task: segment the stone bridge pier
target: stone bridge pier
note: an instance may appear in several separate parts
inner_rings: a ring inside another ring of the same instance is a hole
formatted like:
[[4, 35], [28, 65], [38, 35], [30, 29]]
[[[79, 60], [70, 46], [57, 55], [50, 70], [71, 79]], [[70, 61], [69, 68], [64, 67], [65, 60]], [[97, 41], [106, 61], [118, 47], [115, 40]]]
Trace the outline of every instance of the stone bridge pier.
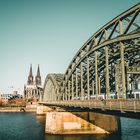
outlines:
[[36, 114], [39, 115], [46, 115], [46, 113], [51, 111], [53, 110], [49, 107], [44, 105], [37, 105]]
[[37, 115], [46, 115], [45, 130], [46, 133], [51, 134], [103, 134], [118, 133], [120, 130], [120, 121], [119, 117], [112, 116], [110, 115], [106, 115], [98, 113], [90, 112], [68, 112], [60, 110], [61, 111], [54, 109], [54, 110], [47, 106], [39, 105], [38, 104], [37, 111]]

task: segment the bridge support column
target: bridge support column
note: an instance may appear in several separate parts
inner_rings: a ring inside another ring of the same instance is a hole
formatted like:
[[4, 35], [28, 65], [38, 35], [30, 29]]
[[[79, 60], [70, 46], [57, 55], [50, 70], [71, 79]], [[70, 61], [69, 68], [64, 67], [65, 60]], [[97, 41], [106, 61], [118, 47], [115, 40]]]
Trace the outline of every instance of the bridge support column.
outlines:
[[88, 117], [88, 112], [77, 113], [63, 112], [47, 112], [46, 115], [46, 123], [45, 132], [51, 134], [101, 134], [110, 133], [103, 129], [87, 121]]
[[105, 47], [105, 52], [106, 66], [106, 98], [109, 99], [110, 97], [110, 93], [109, 80], [109, 71], [108, 58], [108, 49], [109, 48]]
[[89, 115], [89, 119], [91, 123], [95, 123], [93, 124], [109, 132], [110, 133], [119, 133], [121, 129], [121, 127], [120, 118], [115, 116], [102, 114], [100, 113], [90, 112]]
[[97, 113], [83, 112], [47, 112], [46, 115], [46, 121], [45, 132], [51, 134], [104, 134], [115, 133], [119, 131], [119, 126], [120, 121], [117, 120], [119, 119], [113, 116], [105, 115]]
[[87, 91], [88, 101], [90, 97], [90, 91], [89, 78], [89, 57], [87, 55]]
[[71, 80], [72, 84], [71, 88], [72, 94], [72, 101], [74, 98], [74, 75], [72, 74]]
[[68, 80], [68, 100], [70, 100], [71, 93], [70, 86], [70, 80]]
[[37, 107], [36, 114], [39, 115], [45, 115], [47, 113], [45, 112], [52, 111], [52, 109], [46, 106], [42, 105], [37, 105]]
[[65, 100], [67, 100], [67, 85], [65, 85]]
[[81, 94], [82, 100], [84, 98], [84, 94], [83, 83], [83, 66], [81, 61], [80, 67], [80, 71], [81, 83]]
[[95, 52], [95, 83], [96, 81], [95, 85], [96, 97], [97, 100], [98, 98], [98, 61], [97, 63], [98, 60], [97, 59], [98, 55], [97, 57], [97, 52]]
[[121, 41], [120, 43], [120, 48], [121, 62], [121, 67], [122, 81], [122, 90], [123, 98], [126, 98], [126, 81], [125, 78], [126, 80], [125, 75], [125, 67], [124, 62], [125, 64], [124, 59], [124, 45]]
[[78, 97], [78, 73], [76, 68], [76, 100]]
[[67, 93], [68, 95], [68, 89], [67, 85], [68, 87], [67, 81], [68, 75], [66, 75], [65, 78], [65, 100], [68, 100]]
[[63, 80], [63, 87], [61, 87], [61, 89], [63, 101], [65, 100], [65, 93], [64, 84], [65, 84]]

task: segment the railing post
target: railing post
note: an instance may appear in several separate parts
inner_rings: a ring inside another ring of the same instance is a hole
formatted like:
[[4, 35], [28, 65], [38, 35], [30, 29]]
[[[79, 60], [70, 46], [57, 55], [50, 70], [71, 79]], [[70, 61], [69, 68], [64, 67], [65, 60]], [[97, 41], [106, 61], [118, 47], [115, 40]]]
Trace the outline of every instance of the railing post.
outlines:
[[92, 94], [94, 98], [94, 81], [92, 81]]
[[102, 101], [101, 105], [103, 111], [104, 109], [104, 103]]
[[136, 101], [133, 102], [134, 107], [134, 111], [136, 114]]
[[120, 100], [120, 110], [122, 113], [122, 102]]
[[112, 110], [112, 106], [111, 108], [112, 104], [110, 100], [109, 104], [110, 110]]
[[96, 104], [96, 100], [94, 103], [94, 107], [96, 110], [97, 105]]
[[91, 108], [90, 104], [90, 100], [89, 99], [88, 106], [90, 108]]

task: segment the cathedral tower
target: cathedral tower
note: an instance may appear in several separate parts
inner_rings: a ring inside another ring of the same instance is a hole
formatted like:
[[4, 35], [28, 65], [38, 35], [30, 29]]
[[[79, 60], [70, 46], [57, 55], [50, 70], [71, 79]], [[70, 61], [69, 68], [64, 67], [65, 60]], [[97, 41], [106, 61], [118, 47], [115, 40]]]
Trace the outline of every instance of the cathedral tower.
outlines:
[[41, 87], [41, 78], [39, 65], [38, 64], [37, 73], [35, 79], [34, 79], [32, 71], [32, 65], [30, 65], [30, 69], [27, 82], [27, 85], [24, 86], [24, 96], [27, 100], [28, 101], [38, 101], [41, 93], [41, 89], [40, 91]]
[[41, 85], [41, 82], [40, 69], [38, 64], [37, 74], [35, 78], [35, 81], [36, 85]]
[[28, 79], [27, 84], [29, 85], [33, 85], [33, 78], [32, 69], [32, 65], [31, 63], [30, 68]]

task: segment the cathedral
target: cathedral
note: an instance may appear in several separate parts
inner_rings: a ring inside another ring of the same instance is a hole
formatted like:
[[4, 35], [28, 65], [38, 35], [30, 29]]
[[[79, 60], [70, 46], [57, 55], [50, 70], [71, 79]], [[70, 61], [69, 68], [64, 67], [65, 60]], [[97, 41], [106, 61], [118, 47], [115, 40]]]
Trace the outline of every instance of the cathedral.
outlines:
[[30, 68], [28, 78], [27, 83], [28, 84], [24, 85], [24, 96], [27, 100], [28, 101], [38, 101], [41, 93], [41, 90], [39, 89], [43, 89], [41, 87], [41, 78], [39, 64], [38, 66], [37, 73], [35, 77], [35, 80], [32, 72], [32, 65], [30, 65]]

